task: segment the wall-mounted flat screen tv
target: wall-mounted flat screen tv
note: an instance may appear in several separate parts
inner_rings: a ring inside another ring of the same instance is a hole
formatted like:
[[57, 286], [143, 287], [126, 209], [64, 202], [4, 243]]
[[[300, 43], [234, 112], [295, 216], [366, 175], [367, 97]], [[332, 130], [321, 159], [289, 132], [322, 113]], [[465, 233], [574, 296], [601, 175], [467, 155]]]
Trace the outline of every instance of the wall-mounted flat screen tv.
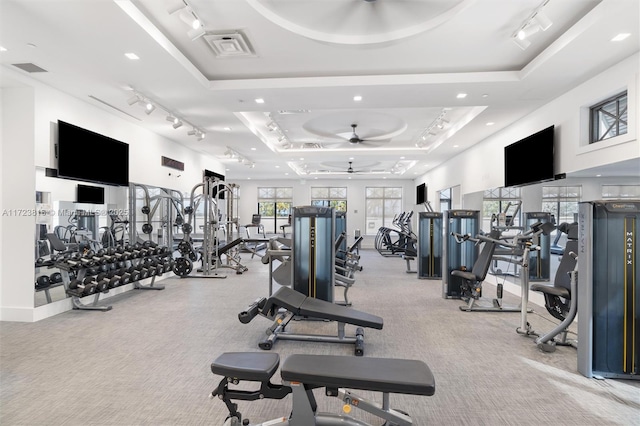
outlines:
[[102, 187], [84, 185], [78, 184], [77, 186], [76, 203], [100, 204], [104, 204], [104, 188]]
[[538, 183], [554, 179], [554, 125], [549, 127], [520, 140], [504, 148], [504, 155], [505, 187], [521, 186]]
[[416, 204], [421, 204], [425, 203], [426, 199], [426, 185], [427, 184], [423, 183], [416, 187]]
[[58, 168], [58, 176], [60, 177], [111, 185], [117, 185], [124, 186], [129, 184], [129, 145], [122, 142], [63, 121], [58, 120], [58, 142], [57, 146]]

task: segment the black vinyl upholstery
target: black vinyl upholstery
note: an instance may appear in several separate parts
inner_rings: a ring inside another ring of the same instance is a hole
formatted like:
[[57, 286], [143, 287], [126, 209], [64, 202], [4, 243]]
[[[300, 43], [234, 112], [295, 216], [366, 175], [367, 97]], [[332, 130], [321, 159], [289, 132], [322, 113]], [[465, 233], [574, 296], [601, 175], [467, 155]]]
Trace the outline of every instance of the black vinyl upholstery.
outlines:
[[280, 287], [268, 300], [262, 312], [275, 312], [281, 307], [298, 316], [302, 316], [325, 319], [368, 328], [383, 329], [383, 319], [378, 316], [370, 314], [322, 300], [306, 296], [288, 287]]
[[432, 396], [435, 392], [435, 380], [428, 366], [423, 361], [413, 360], [377, 358], [359, 358], [343, 356], [321, 355], [302, 355], [298, 354], [289, 356], [282, 364], [281, 373], [282, 379], [288, 381], [296, 381], [309, 385], [325, 387], [357, 389], [371, 391]]
[[[496, 244], [492, 242], [485, 242], [483, 247], [477, 259], [474, 263], [471, 272], [466, 271], [454, 270], [451, 273], [452, 276], [458, 276], [466, 280], [473, 282], [481, 282], [485, 279], [491, 264], [492, 259], [496, 248]], [[500, 236], [500, 231], [493, 230], [489, 233], [488, 237], [492, 239], [498, 239]]]
[[211, 369], [213, 373], [221, 376], [235, 378], [241, 380], [264, 382], [269, 380], [273, 375], [279, 366], [279, 355], [275, 353], [230, 352], [221, 354], [212, 364]]

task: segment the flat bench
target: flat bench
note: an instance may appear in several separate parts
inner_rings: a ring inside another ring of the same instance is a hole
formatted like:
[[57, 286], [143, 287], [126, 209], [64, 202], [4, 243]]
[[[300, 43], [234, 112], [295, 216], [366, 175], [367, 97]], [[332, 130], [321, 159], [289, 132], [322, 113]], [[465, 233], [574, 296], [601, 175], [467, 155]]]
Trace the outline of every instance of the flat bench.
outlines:
[[[279, 422], [269, 424], [314, 424], [323, 416], [340, 417], [341, 423], [347, 425], [358, 424], [347, 416], [328, 415], [316, 413], [316, 403], [311, 389], [326, 388], [326, 395], [341, 398], [348, 405], [352, 405], [398, 425], [409, 425], [413, 424], [410, 418], [407, 414], [389, 408], [389, 393], [430, 396], [435, 394], [435, 379], [430, 369], [424, 362], [416, 360], [377, 358], [356, 358], [344, 356], [324, 355], [291, 355], [283, 363], [281, 369], [281, 377], [284, 382], [288, 382], [290, 386], [273, 384], [270, 380], [279, 367], [279, 354], [263, 353], [233, 352], [222, 354], [210, 365], [213, 373], [224, 377], [212, 395], [220, 397], [230, 409], [230, 418], [235, 418], [240, 425], [241, 416], [232, 400], [282, 399], [289, 393], [294, 392], [294, 407], [288, 423], [284, 418]], [[378, 392], [383, 392], [383, 404], [379, 405], [354, 394], [346, 389], [353, 389]], [[238, 384], [240, 381], [260, 382], [261, 386], [259, 391], [232, 390], [227, 387], [229, 383]]]

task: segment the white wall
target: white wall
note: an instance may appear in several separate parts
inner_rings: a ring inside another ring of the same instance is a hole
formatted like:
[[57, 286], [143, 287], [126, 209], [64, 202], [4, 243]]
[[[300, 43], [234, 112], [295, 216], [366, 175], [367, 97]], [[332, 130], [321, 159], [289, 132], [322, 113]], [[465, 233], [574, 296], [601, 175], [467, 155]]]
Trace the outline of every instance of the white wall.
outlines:
[[[556, 140], [555, 169], [557, 173], [569, 173], [640, 157], [640, 147], [637, 137], [640, 114], [638, 106], [638, 91], [640, 75], [638, 69], [640, 55], [636, 54], [559, 97], [515, 123], [510, 125], [450, 160], [442, 164], [416, 180], [416, 184], [426, 182], [428, 189], [428, 200], [435, 200], [439, 190], [460, 185], [462, 195], [504, 186], [504, 147], [553, 124], [556, 126], [555, 136]], [[620, 92], [626, 88], [628, 92], [629, 116], [628, 133], [605, 142], [587, 145], [588, 135], [588, 125], [584, 115], [589, 106]], [[530, 167], [536, 167], [533, 161]]]
[[[2, 73], [25, 87], [2, 88], [2, 195], [2, 209], [35, 210], [35, 190], [50, 192], [52, 201], [74, 201], [77, 182], [43, 176], [45, 167], [55, 168], [54, 147], [57, 123], [59, 119], [129, 144], [130, 178], [132, 182], [186, 191], [202, 180], [202, 172], [204, 168], [223, 174], [224, 167], [219, 161], [160, 136], [88, 102], [81, 101], [11, 70], [3, 68]], [[33, 321], [70, 309], [71, 305], [68, 299], [34, 308], [34, 291], [33, 276], [34, 262], [35, 220], [34, 216], [18, 217], [1, 216], [2, 244], [0, 264], [5, 265], [0, 272], [0, 320], [19, 321]], [[185, 162], [185, 170], [179, 179], [175, 179], [175, 170], [161, 166], [161, 155]], [[121, 188], [107, 187], [106, 196], [109, 202], [117, 199], [118, 204], [122, 203]], [[87, 153], [87, 167], [101, 166], [98, 149]]]
[[34, 263], [35, 207], [35, 176], [33, 164], [34, 154], [34, 89], [21, 88], [3, 88], [2, 93], [2, 152], [2, 185], [0, 195], [2, 199], [1, 234], [2, 257], [0, 262], [3, 266], [0, 276], [0, 298], [1, 303], [0, 320], [9, 320], [30, 321], [34, 305], [34, 290], [33, 277]]
[[[250, 223], [252, 214], [257, 213], [257, 207], [258, 187], [293, 187], [293, 206], [299, 206], [311, 204], [311, 187], [347, 187], [347, 235], [352, 238], [356, 229], [360, 230], [362, 235], [366, 235], [365, 210], [365, 187], [403, 187], [403, 211], [420, 211], [424, 209], [415, 205], [415, 188], [413, 180], [364, 180], [310, 179], [300, 179], [296, 180], [249, 180], [235, 181], [240, 187], [239, 214], [239, 224]], [[366, 237], [363, 245], [372, 247], [373, 237]], [[414, 230], [416, 223], [414, 218]]]

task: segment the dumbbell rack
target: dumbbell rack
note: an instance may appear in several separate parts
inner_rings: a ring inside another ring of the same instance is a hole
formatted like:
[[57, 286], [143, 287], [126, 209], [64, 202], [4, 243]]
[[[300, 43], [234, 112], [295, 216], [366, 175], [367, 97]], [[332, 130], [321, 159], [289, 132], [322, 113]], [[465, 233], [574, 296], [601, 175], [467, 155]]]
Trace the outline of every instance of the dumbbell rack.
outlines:
[[[75, 280], [82, 282], [87, 275], [90, 265], [83, 265], [81, 261], [66, 258], [56, 263], [55, 266], [60, 269], [62, 280], [66, 293], [72, 299], [73, 309], [82, 310], [90, 310], [107, 311], [112, 309], [112, 305], [98, 305], [99, 298], [101, 293], [108, 293], [111, 287], [108, 287], [101, 291], [97, 291], [93, 293], [94, 299], [91, 304], [85, 304], [80, 299], [91, 295], [83, 295], [82, 292], [70, 287], [71, 279], [69, 272], [74, 270], [75, 274]], [[171, 270], [163, 264], [159, 272], [151, 275], [151, 283], [147, 285], [141, 284], [139, 280], [132, 281], [134, 289], [145, 290], [162, 290], [166, 287], [155, 285], [156, 277]], [[142, 258], [135, 258], [127, 261], [129, 268], [133, 267], [136, 268], [143, 265], [144, 259], [151, 259], [155, 261], [170, 255], [169, 251], [164, 251], [166, 252], [147, 255]], [[157, 269], [157, 265], [153, 267]]]

